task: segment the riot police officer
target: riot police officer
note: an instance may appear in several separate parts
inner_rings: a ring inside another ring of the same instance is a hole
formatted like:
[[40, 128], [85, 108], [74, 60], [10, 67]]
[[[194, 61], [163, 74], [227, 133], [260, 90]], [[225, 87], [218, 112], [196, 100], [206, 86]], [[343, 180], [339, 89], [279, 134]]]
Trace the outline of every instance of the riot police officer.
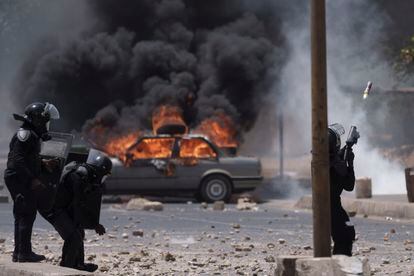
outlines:
[[45, 187], [39, 179], [43, 168], [51, 169], [52, 165], [49, 161], [43, 161], [40, 157], [41, 141], [50, 139], [48, 132], [50, 119], [59, 119], [59, 112], [53, 104], [45, 103], [32, 103], [25, 108], [25, 115], [14, 114], [15, 119], [22, 122], [20, 129], [13, 136], [9, 146], [10, 150], [8, 156], [7, 167], [4, 173], [5, 183], [10, 193], [14, 203], [13, 207], [14, 223], [14, 236], [15, 246], [12, 260], [15, 262], [38, 262], [46, 258], [45, 257], [34, 253], [31, 246], [31, 237], [33, 224], [36, 216], [36, 199], [35, 192]]
[[100, 235], [105, 234], [105, 228], [99, 222], [99, 218], [104, 180], [110, 175], [112, 167], [112, 162], [105, 154], [97, 150], [91, 149], [86, 162], [82, 163], [71, 162], [64, 168], [60, 184], [58, 188], [54, 205], [51, 211], [46, 214], [42, 214], [54, 227], [58, 232], [64, 241], [62, 252], [61, 266], [92, 272], [99, 268], [94, 264], [84, 264], [84, 229], [93, 229]]
[[350, 224], [350, 220], [348, 215], [341, 205], [341, 198], [340, 196], [343, 190], [350, 191], [354, 189], [355, 180], [354, 167], [353, 168], [354, 154], [352, 148], [348, 148], [347, 157], [344, 159], [345, 147], [340, 150], [341, 144], [340, 136], [345, 132], [342, 126], [336, 124], [329, 127], [329, 151], [330, 167], [331, 211], [331, 224], [332, 238], [334, 242], [333, 254], [338, 254], [352, 256], [352, 245], [355, 238], [355, 231], [354, 226]]

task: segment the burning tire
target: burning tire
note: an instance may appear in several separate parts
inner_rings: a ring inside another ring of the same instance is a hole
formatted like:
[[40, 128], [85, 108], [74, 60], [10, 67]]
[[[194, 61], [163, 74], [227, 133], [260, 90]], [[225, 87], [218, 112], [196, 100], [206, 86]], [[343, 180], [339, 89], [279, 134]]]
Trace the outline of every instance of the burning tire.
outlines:
[[222, 175], [216, 175], [212, 175], [207, 177], [203, 180], [201, 185], [200, 192], [202, 199], [207, 202], [221, 201], [228, 201], [231, 195], [232, 188], [230, 180], [226, 177]]

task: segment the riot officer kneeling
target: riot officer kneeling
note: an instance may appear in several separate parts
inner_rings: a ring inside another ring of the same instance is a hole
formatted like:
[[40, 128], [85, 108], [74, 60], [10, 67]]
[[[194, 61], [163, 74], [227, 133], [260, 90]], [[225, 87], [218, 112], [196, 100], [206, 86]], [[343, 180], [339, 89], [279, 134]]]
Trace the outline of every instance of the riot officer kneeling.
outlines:
[[[332, 238], [334, 242], [333, 254], [338, 254], [352, 256], [352, 245], [355, 238], [355, 231], [354, 226], [350, 224], [350, 220], [348, 215], [341, 205], [341, 198], [340, 196], [343, 190], [350, 191], [354, 189], [355, 180], [354, 167], [353, 168], [354, 154], [351, 146], [346, 146], [341, 149], [341, 141], [340, 136], [345, 132], [342, 126], [338, 124], [334, 124], [329, 127], [329, 149], [330, 167], [331, 211], [331, 222]], [[356, 140], [359, 138], [359, 133], [358, 136]]]
[[57, 191], [56, 198], [52, 209], [48, 213], [43, 215], [54, 227], [60, 235], [64, 241], [62, 252], [61, 266], [92, 272], [96, 270], [98, 266], [94, 264], [84, 264], [84, 229], [93, 229], [100, 235], [105, 234], [105, 228], [99, 222], [99, 218], [104, 180], [110, 175], [112, 167], [112, 162], [105, 154], [92, 148], [89, 153], [87, 161], [83, 163], [72, 162], [65, 166], [62, 175], [61, 181]]
[[7, 162], [7, 167], [4, 173], [5, 183], [10, 193], [14, 203], [13, 207], [14, 223], [14, 238], [15, 246], [12, 260], [15, 262], [39, 262], [46, 258], [42, 255], [35, 254], [32, 250], [31, 241], [32, 230], [36, 215], [37, 206], [36, 197], [36, 193], [45, 187], [40, 178], [44, 169], [51, 170], [57, 165], [52, 161], [42, 160], [40, 156], [41, 142], [50, 139], [48, 126], [51, 119], [59, 119], [59, 112], [53, 104], [45, 103], [32, 103], [25, 108], [25, 115], [14, 114], [14, 118], [23, 123], [21, 127], [13, 137], [10, 143], [10, 149]]

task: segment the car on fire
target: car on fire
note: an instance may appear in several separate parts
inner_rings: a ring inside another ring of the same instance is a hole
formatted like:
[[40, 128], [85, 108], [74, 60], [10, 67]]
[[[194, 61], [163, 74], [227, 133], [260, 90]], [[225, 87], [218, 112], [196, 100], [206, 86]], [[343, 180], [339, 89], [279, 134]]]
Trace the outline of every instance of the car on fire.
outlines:
[[106, 194], [139, 194], [143, 195], [160, 194], [172, 194], [176, 195], [182, 192], [195, 194], [198, 199], [210, 202], [221, 200], [227, 201], [233, 193], [254, 190], [262, 181], [260, 162], [258, 158], [235, 156], [229, 156], [203, 135], [186, 134], [181, 136], [165, 135], [142, 136], [129, 148], [124, 156], [120, 158], [113, 158], [113, 165], [112, 175], [106, 180]]

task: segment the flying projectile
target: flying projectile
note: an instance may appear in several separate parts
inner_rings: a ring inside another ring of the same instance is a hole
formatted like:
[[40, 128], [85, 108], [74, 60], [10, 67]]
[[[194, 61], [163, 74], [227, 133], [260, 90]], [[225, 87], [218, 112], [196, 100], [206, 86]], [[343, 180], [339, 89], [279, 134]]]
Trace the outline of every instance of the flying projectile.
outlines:
[[367, 99], [372, 88], [373, 83], [370, 80], [367, 84], [367, 85], [363, 93], [363, 99]]

